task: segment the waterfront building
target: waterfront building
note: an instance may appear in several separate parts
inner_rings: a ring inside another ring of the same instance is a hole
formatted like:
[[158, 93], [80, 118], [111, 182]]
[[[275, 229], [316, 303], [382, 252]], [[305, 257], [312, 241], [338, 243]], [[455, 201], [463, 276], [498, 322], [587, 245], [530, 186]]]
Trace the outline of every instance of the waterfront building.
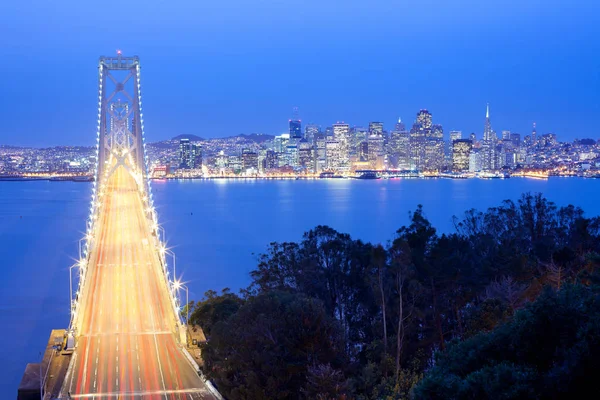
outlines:
[[195, 169], [201, 169], [203, 164], [203, 148], [201, 144], [192, 144], [192, 168]]
[[304, 138], [299, 141], [298, 146], [298, 166], [303, 169], [309, 171], [314, 171], [313, 148], [312, 144], [308, 140]]
[[453, 141], [452, 148], [452, 170], [455, 172], [464, 172], [469, 170], [470, 164], [471, 153], [472, 145], [472, 141], [468, 139], [457, 139]]
[[279, 167], [278, 160], [278, 153], [277, 153], [273, 150], [267, 150], [265, 154], [264, 163], [264, 169], [267, 170], [277, 169]]
[[315, 141], [315, 172], [319, 173], [327, 168], [327, 163], [326, 136], [321, 132], [316, 135]]
[[[334, 139], [330, 139], [326, 141], [326, 166], [328, 170], [335, 171], [339, 171], [343, 170], [347, 167], [347, 163], [343, 161], [344, 157], [344, 146], [342, 142], [338, 140]], [[347, 151], [345, 156], [347, 158]]]
[[384, 137], [380, 134], [371, 134], [368, 139], [368, 150], [367, 150], [370, 169], [380, 170], [384, 169], [385, 154], [384, 147]]
[[483, 150], [481, 149], [476, 148], [472, 148], [469, 157], [469, 172], [478, 172], [482, 170], [482, 154]]
[[411, 170], [424, 170], [426, 166], [426, 143], [431, 134], [432, 117], [428, 110], [423, 109], [418, 112], [416, 120], [412, 127], [410, 132], [411, 164]]
[[235, 173], [239, 173], [242, 169], [243, 166], [241, 157], [237, 155], [230, 155], [229, 154], [227, 163], [229, 168]]
[[179, 169], [193, 169], [193, 161], [194, 163], [192, 148], [192, 144], [188, 138], [181, 138], [179, 145]]
[[484, 126], [483, 139], [481, 148], [482, 154], [482, 164], [481, 166], [483, 170], [493, 170], [498, 168], [497, 138], [495, 133], [492, 128], [491, 124], [490, 115], [490, 108], [488, 102], [486, 110], [486, 114]]
[[[334, 153], [337, 160], [332, 160], [330, 164], [328, 160], [328, 165], [336, 165], [336, 171], [345, 172], [349, 171], [350, 167], [350, 149], [351, 143], [350, 128], [348, 124], [342, 123], [337, 123], [333, 125], [333, 141], [338, 143], [332, 147]], [[328, 150], [327, 156], [329, 161], [330, 155], [330, 154]]]
[[257, 171], [258, 169], [258, 155], [257, 153], [253, 151], [248, 149], [244, 149], [243, 151], [242, 149], [242, 168], [244, 172], [248, 172], [249, 170], [253, 170]]

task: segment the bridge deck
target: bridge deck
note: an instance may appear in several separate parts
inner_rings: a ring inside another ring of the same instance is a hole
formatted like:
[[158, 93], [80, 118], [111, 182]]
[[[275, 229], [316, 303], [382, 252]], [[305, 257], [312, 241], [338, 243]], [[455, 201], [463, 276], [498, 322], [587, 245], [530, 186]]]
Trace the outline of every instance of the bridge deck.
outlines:
[[73, 398], [104, 398], [201, 399], [210, 399], [214, 398], [183, 353], [175, 339], [176, 317], [168, 295], [167, 284], [163, 276], [150, 230], [149, 221], [144, 214], [142, 200], [132, 176], [121, 165], [109, 179], [96, 226], [96, 238], [91, 252], [86, 281], [81, 298], [77, 345], [69, 373], [63, 387], [63, 397], [69, 394]]

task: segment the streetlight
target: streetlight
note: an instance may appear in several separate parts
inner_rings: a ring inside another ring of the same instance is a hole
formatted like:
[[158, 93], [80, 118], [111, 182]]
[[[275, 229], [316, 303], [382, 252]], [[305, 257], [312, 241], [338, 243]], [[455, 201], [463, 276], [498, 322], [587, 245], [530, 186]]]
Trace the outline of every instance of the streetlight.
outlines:
[[73, 268], [77, 267], [81, 268], [81, 265], [82, 264], [78, 263], [73, 265], [69, 268], [69, 279], [70, 277], [69, 283], [70, 293], [69, 291], [70, 303], [70, 308], [71, 320], [73, 317], [73, 308], [74, 304], [73, 300], [72, 283], [72, 272]]
[[187, 286], [183, 284], [179, 281], [175, 281], [174, 280], [173, 285], [179, 296], [179, 290], [180, 288], [184, 288], [186, 292], [186, 313], [187, 311], [186, 320], [186, 330], [189, 325], [189, 291]]
[[175, 280], [176, 274], [176, 258], [174, 253], [170, 250], [166, 248], [164, 248], [164, 253], [167, 254], [171, 255], [173, 263], [173, 276]]

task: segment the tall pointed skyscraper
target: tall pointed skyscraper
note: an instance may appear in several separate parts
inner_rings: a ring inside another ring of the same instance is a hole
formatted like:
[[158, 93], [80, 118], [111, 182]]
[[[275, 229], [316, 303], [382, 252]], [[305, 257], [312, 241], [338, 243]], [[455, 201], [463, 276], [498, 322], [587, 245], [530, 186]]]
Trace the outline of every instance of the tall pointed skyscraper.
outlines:
[[490, 115], [489, 102], [487, 105], [486, 111], [486, 115], [484, 127], [483, 140], [486, 141], [491, 141], [493, 136], [490, 119]]

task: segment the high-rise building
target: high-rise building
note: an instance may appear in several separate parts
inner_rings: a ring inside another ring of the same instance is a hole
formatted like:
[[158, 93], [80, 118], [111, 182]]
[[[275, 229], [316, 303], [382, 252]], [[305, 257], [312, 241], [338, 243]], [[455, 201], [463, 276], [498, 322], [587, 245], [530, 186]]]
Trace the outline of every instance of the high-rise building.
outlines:
[[443, 168], [444, 162], [444, 150], [443, 129], [441, 125], [437, 124], [432, 124], [430, 133], [426, 143], [426, 156], [425, 169], [434, 171], [435, 170], [439, 171]]
[[410, 133], [406, 131], [402, 131], [397, 134], [395, 139], [396, 159], [396, 168], [402, 170], [411, 170], [411, 160]]
[[383, 136], [383, 123], [381, 122], [370, 122], [369, 125], [369, 134], [372, 135], [378, 135]]
[[309, 171], [314, 171], [313, 150], [313, 145], [304, 138], [299, 141], [298, 146], [298, 166], [303, 169]]
[[531, 136], [531, 145], [534, 146], [537, 144], [537, 135], [536, 124], [534, 121]]
[[258, 169], [258, 154], [250, 149], [243, 149], [241, 159], [242, 164], [242, 168], [244, 172], [248, 172], [248, 170], [253, 170], [256, 172]]
[[482, 149], [472, 148], [469, 158], [469, 172], [478, 172], [482, 170]]
[[189, 169], [193, 168], [193, 163], [192, 144], [188, 138], [181, 138], [179, 145], [179, 169]]
[[521, 146], [521, 135], [518, 133], [511, 133], [510, 139], [512, 143], [514, 148], [520, 148]]
[[410, 132], [411, 164], [411, 169], [423, 171], [426, 167], [426, 149], [427, 139], [430, 137], [431, 133], [432, 118], [430, 113], [425, 109], [423, 109], [418, 112], [416, 120]]
[[384, 158], [385, 154], [384, 149], [384, 140], [383, 135], [375, 133], [377, 134], [371, 134], [368, 139], [368, 160], [370, 169], [382, 170], [384, 167]]
[[403, 123], [401, 118], [399, 116], [398, 121], [395, 125], [395, 127], [394, 131], [399, 132], [401, 132], [406, 131], [406, 127], [404, 123]]
[[451, 144], [456, 140], [462, 139], [462, 131], [461, 131], [454, 130], [449, 132], [450, 144]]
[[298, 140], [302, 138], [301, 122], [300, 120], [296, 120], [290, 119], [289, 122], [289, 135], [290, 139], [298, 139]]
[[492, 140], [492, 130], [490, 118], [490, 110], [489, 103], [487, 104], [485, 122], [484, 126], [483, 139], [484, 142], [491, 142]]
[[273, 140], [273, 149], [278, 153], [284, 153], [286, 149], [289, 142], [290, 136], [289, 134], [285, 133], [278, 136], [275, 136]]
[[[350, 148], [352, 139], [350, 133], [350, 128], [348, 124], [342, 123], [337, 123], [333, 125], [333, 139], [338, 142], [339, 151], [338, 149], [337, 152], [339, 159], [340, 160], [332, 161], [334, 165], [338, 165], [337, 166], [338, 171], [345, 172], [349, 171], [350, 167]], [[328, 161], [328, 165], [331, 165], [329, 161], [330, 157], [330, 153], [328, 151], [327, 155]]]
[[468, 139], [457, 139], [453, 141], [452, 148], [452, 170], [456, 172], [464, 172], [469, 170], [472, 145], [472, 141]]
[[201, 169], [203, 164], [203, 148], [201, 144], [192, 144], [192, 168], [197, 169]]
[[319, 173], [327, 168], [327, 157], [326, 144], [327, 140], [325, 134], [321, 133], [318, 133], [315, 139], [315, 172]]
[[357, 154], [357, 160], [360, 162], [368, 162], [369, 158], [369, 142], [365, 140], [359, 144]]
[[350, 156], [357, 156], [353, 158], [358, 160], [358, 154], [360, 150], [359, 148], [361, 143], [367, 141], [369, 134], [367, 128], [361, 127], [353, 127], [350, 131], [351, 142], [350, 151]]
[[334, 139], [330, 139], [326, 141], [326, 166], [328, 170], [335, 171], [341, 171], [348, 167], [342, 162], [344, 155], [343, 145], [341, 141]]
[[310, 143], [314, 143], [314, 141], [317, 135], [320, 131], [320, 129], [318, 125], [314, 124], [307, 124], [305, 127], [305, 134], [304, 136], [306, 140]]
[[496, 136], [491, 126], [490, 116], [490, 112], [489, 103], [487, 104], [482, 145], [481, 152], [482, 150], [482, 170], [493, 170], [499, 167], [498, 163], [497, 140]]
[[510, 140], [511, 134], [512, 133], [508, 130], [503, 130], [502, 133], [502, 140]]
[[264, 168], [268, 170], [277, 169], [279, 165], [278, 164], [278, 153], [272, 150], [267, 150], [265, 155], [264, 164]]

